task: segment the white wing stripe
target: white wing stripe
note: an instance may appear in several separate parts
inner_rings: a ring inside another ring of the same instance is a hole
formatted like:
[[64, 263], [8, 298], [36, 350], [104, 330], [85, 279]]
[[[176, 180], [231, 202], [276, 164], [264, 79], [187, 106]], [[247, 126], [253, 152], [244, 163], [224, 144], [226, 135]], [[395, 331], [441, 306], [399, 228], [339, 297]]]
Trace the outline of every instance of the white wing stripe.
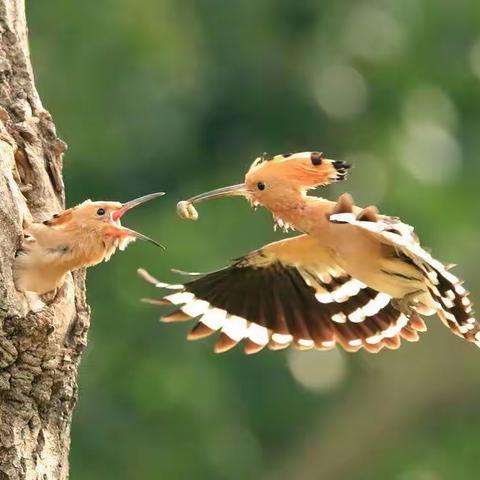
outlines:
[[334, 299], [330, 293], [326, 292], [324, 293], [317, 293], [315, 294], [315, 298], [321, 303], [326, 304], [335, 302], [334, 301]]
[[382, 341], [383, 337], [382, 335], [378, 334], [379, 335], [374, 335], [366, 338], [366, 343], [373, 345], [377, 344]]
[[200, 322], [201, 322], [205, 325], [213, 330], [217, 330], [221, 328], [224, 322], [227, 312], [224, 310], [217, 308], [211, 308], [200, 318]]
[[399, 334], [402, 329], [403, 328], [408, 324], [409, 320], [407, 316], [403, 314], [401, 314], [396, 323], [396, 324], [382, 331], [381, 334], [384, 338], [390, 338], [394, 337]]
[[351, 297], [358, 295], [361, 289], [366, 288], [366, 285], [359, 281], [355, 279], [351, 279], [336, 290], [330, 294], [336, 302], [341, 303], [347, 301]]
[[194, 299], [182, 307], [181, 308], [182, 311], [191, 317], [194, 318], [205, 313], [209, 309], [210, 305], [208, 301]]
[[341, 313], [334, 314], [331, 318], [331, 320], [337, 323], [346, 323], [347, 319], [346, 315], [344, 313], [340, 312]]
[[269, 341], [269, 334], [268, 330], [264, 327], [254, 323], [252, 323], [248, 326], [247, 335], [250, 340], [258, 345], [267, 345]]
[[285, 345], [291, 343], [293, 339], [293, 336], [288, 334], [284, 334], [274, 333], [272, 335], [272, 340], [277, 343], [283, 345]]
[[358, 308], [358, 309], [351, 313], [348, 318], [349, 318], [350, 321], [355, 323], [359, 323], [365, 320], [366, 317], [362, 308]]
[[189, 302], [196, 297], [193, 295], [195, 294], [185, 291], [177, 293], [165, 296], [164, 299], [170, 302], [175, 305], [179, 305], [184, 304]]
[[375, 315], [383, 309], [383, 308], [387, 306], [391, 299], [389, 295], [383, 293], [379, 293], [375, 298], [371, 300], [364, 306], [362, 308], [364, 315], [368, 317]]
[[242, 340], [247, 334], [247, 321], [243, 318], [236, 316], [232, 315], [228, 315], [225, 320], [223, 324], [222, 331], [224, 333], [233, 340], [238, 341]]
[[305, 339], [299, 339], [298, 341], [298, 345], [299, 345], [306, 348], [313, 348], [314, 346], [314, 342], [313, 340]]

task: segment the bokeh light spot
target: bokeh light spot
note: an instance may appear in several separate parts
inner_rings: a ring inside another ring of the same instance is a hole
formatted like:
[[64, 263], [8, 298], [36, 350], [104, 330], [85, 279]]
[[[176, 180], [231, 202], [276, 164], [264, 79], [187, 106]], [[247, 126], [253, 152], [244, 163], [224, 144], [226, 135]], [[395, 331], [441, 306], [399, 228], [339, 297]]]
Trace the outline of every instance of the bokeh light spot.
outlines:
[[308, 389], [316, 391], [331, 391], [338, 387], [346, 377], [347, 367], [345, 359], [338, 349], [328, 351], [318, 351], [314, 350], [304, 351], [291, 350], [288, 359], [288, 364], [293, 377], [302, 385]]
[[431, 123], [414, 123], [406, 128], [406, 133], [399, 147], [401, 160], [410, 173], [418, 180], [425, 183], [438, 184], [444, 183], [453, 179], [458, 173], [461, 167], [461, 152], [460, 147], [456, 139], [445, 129], [438, 125]]
[[315, 79], [314, 88], [315, 96], [320, 107], [330, 116], [341, 119], [346, 119], [357, 115], [365, 110], [367, 102], [367, 85], [362, 75], [355, 69], [347, 65], [338, 64], [327, 67], [321, 71]]
[[380, 61], [397, 55], [404, 49], [405, 37], [403, 27], [397, 19], [385, 10], [373, 6], [365, 5], [360, 5], [352, 11], [346, 23], [346, 27], [344, 35], [346, 46], [350, 53], [366, 60], [373, 61]]
[[430, 85], [422, 85], [412, 90], [408, 95], [403, 106], [403, 112], [404, 118], [407, 123], [423, 123], [427, 122], [436, 123], [446, 128], [452, 128], [456, 126], [458, 121], [458, 115], [457, 110], [452, 101], [446, 93], [438, 87]]

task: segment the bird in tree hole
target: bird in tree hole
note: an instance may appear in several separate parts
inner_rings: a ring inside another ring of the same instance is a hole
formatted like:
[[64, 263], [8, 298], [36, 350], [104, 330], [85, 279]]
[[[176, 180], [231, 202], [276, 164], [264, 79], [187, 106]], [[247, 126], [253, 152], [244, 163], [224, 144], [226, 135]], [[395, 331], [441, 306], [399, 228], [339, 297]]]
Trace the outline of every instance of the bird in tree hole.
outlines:
[[254, 206], [261, 205], [272, 213], [276, 225], [285, 229], [292, 228], [302, 234], [295, 237], [271, 243], [236, 260], [229, 266], [207, 274], [187, 274], [185, 281], [174, 284], [160, 282], [141, 268], [138, 274], [158, 288], [171, 291], [160, 299], [145, 299], [149, 303], [175, 305], [175, 310], [163, 317], [163, 322], [197, 320], [187, 339], [194, 340], [219, 332], [214, 348], [217, 353], [225, 352], [243, 341], [246, 354], [256, 353], [266, 347], [275, 351], [293, 345], [297, 348], [327, 350], [340, 346], [347, 351], [354, 352], [362, 348], [369, 352], [398, 348], [402, 340], [418, 341], [418, 333], [427, 330], [422, 317], [436, 314], [453, 333], [480, 346], [480, 326], [474, 317], [471, 304], [460, 280], [421, 246], [412, 227], [395, 218], [379, 214], [375, 207], [358, 208], [348, 194], [341, 195], [336, 202], [307, 195], [309, 190], [345, 179], [350, 164], [329, 159], [318, 151], [278, 155], [268, 160], [259, 157], [247, 172], [244, 183], [198, 195], [178, 204], [177, 209], [182, 218], [198, 219], [194, 205], [209, 199], [233, 196], [243, 196]]
[[163, 193], [153, 193], [125, 203], [104, 201], [86, 201], [72, 208], [67, 209], [40, 223], [32, 223], [25, 228], [21, 247], [16, 253], [14, 264], [14, 278], [16, 287], [19, 291], [43, 294], [54, 291], [63, 285], [67, 273], [84, 267], [89, 267], [110, 259], [117, 249], [124, 250], [130, 242], [140, 239], [148, 241], [158, 246], [162, 246], [143, 234], [122, 226], [120, 220], [127, 211], [148, 201], [163, 195]]

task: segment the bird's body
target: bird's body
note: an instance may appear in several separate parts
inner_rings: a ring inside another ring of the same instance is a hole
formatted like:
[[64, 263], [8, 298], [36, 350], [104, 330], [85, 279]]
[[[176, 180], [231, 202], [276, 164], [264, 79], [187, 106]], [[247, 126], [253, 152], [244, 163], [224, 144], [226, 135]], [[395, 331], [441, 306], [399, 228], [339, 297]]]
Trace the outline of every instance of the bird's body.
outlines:
[[62, 286], [67, 272], [95, 265], [103, 261], [108, 261], [118, 248], [123, 249], [136, 238], [151, 239], [120, 225], [120, 218], [127, 210], [148, 200], [159, 196], [161, 194], [153, 194], [125, 204], [117, 202], [93, 202], [89, 200], [75, 207], [66, 210], [41, 223], [32, 223], [25, 228], [21, 249], [17, 252], [14, 268], [15, 283], [18, 290], [43, 294]]
[[[395, 298], [401, 298], [411, 292], [411, 286], [403, 284], [396, 279], [391, 282], [391, 276], [382, 272], [386, 270], [401, 271], [409, 270], [409, 279], [415, 275], [414, 267], [398, 259], [394, 254], [394, 247], [386, 245], [377, 241], [365, 230], [357, 228], [349, 224], [331, 223], [330, 216], [334, 214], [337, 203], [320, 198], [306, 197], [303, 206], [299, 206], [294, 212], [282, 211], [273, 211], [275, 216], [298, 231], [303, 232], [317, 241], [316, 255], [322, 257], [328, 252], [330, 264], [338, 265], [351, 276], [379, 291], [386, 293]], [[305, 250], [299, 244], [295, 249], [295, 254], [297, 258], [301, 257]], [[361, 213], [362, 209], [351, 205], [351, 212], [357, 215]]]
[[343, 162], [329, 160], [314, 151], [274, 157], [271, 161], [255, 162], [247, 174], [244, 184], [200, 195], [178, 205], [183, 217], [197, 218], [192, 204], [211, 198], [228, 195], [244, 195], [253, 205], [260, 204], [270, 210], [277, 225], [299, 231], [301, 235], [267, 245], [237, 260], [232, 266], [204, 275], [195, 275], [183, 284], [171, 285], [156, 281], [144, 271], [143, 276], [157, 287], [171, 289], [176, 292], [166, 296], [159, 303], [176, 305], [179, 309], [163, 318], [168, 321], [198, 318], [198, 322], [189, 335], [190, 340], [221, 331], [214, 350], [224, 352], [244, 340], [246, 353], [253, 353], [267, 346], [272, 349], [284, 348], [292, 344], [300, 348], [330, 349], [339, 344], [349, 352], [362, 348], [375, 353], [383, 348], [399, 348], [401, 337], [413, 342], [419, 338], [417, 332], [427, 329], [420, 316], [436, 313], [454, 333], [476, 343], [480, 343], [480, 326], [473, 317], [472, 307], [459, 280], [420, 246], [412, 228], [395, 218], [379, 215], [375, 207], [361, 208], [354, 206], [350, 195], [344, 194], [335, 202], [306, 195], [307, 190], [343, 179], [349, 166]]

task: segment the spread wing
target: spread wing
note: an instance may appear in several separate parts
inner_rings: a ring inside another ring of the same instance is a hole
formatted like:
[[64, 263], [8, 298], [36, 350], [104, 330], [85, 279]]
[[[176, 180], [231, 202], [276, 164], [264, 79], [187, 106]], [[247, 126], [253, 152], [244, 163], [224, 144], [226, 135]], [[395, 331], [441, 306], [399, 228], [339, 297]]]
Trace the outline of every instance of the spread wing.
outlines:
[[379, 241], [394, 247], [399, 257], [406, 261], [414, 264], [423, 275], [425, 284], [430, 294], [436, 303], [437, 312], [442, 321], [456, 334], [480, 346], [480, 325], [474, 317], [473, 308], [466, 291], [462, 285], [462, 281], [450, 272], [445, 266], [422, 247], [411, 226], [401, 222], [399, 219], [380, 215], [372, 214], [372, 210], [367, 210], [367, 216], [365, 210], [357, 214], [350, 212], [337, 213], [330, 216], [330, 221], [334, 223], [347, 223], [368, 232]]
[[285, 348], [292, 344], [301, 349], [317, 348], [323, 350], [334, 348], [338, 344], [348, 351], [357, 351], [362, 347], [371, 352], [377, 352], [384, 347], [394, 349], [399, 347], [401, 337], [411, 341], [419, 339], [417, 332], [426, 330], [423, 322], [415, 313], [409, 317], [397, 310], [388, 295], [375, 291], [350, 276], [335, 263], [329, 251], [313, 238], [305, 235], [273, 243], [236, 260], [231, 266], [204, 275], [194, 274], [189, 276], [186, 282], [177, 285], [160, 282], [143, 270], [139, 270], [140, 276], [161, 289], [169, 289], [175, 291], [157, 300], [147, 300], [151, 303], [169, 304], [177, 307], [172, 313], [163, 317], [165, 322], [198, 319], [187, 338], [194, 340], [220, 331], [215, 347], [216, 353], [225, 351], [244, 341], [245, 353], [255, 353], [267, 346], [273, 350]]

